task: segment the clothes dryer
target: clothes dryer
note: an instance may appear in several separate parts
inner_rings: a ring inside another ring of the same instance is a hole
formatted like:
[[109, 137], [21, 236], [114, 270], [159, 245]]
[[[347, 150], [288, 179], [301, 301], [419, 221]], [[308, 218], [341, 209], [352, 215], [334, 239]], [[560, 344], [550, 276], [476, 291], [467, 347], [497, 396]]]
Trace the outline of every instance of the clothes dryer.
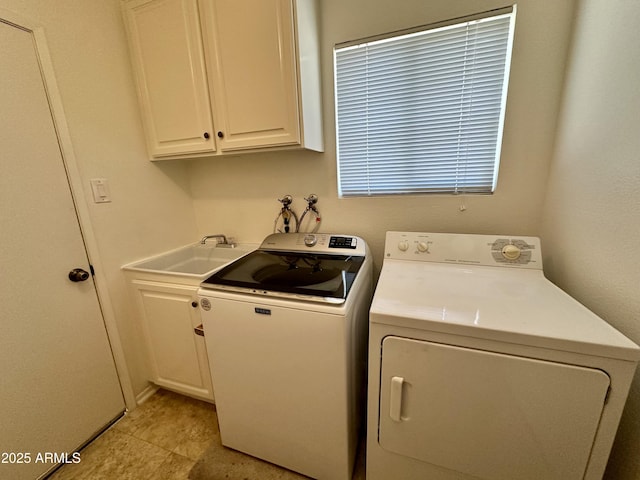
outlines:
[[369, 370], [367, 442], [367, 480], [442, 480], [570, 480], [601, 479], [640, 354], [640, 348], [545, 278], [543, 272], [539, 238], [525, 237], [398, 232], [387, 232], [383, 266], [370, 311]]

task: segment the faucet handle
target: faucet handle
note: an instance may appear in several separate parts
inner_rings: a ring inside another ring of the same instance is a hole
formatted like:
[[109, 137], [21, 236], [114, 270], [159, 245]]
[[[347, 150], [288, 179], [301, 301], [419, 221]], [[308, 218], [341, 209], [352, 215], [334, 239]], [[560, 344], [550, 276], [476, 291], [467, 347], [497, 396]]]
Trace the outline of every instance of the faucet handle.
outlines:
[[293, 198], [291, 195], [287, 194], [282, 199], [278, 199], [279, 203], [280, 201], [284, 207], [288, 207], [293, 202]]

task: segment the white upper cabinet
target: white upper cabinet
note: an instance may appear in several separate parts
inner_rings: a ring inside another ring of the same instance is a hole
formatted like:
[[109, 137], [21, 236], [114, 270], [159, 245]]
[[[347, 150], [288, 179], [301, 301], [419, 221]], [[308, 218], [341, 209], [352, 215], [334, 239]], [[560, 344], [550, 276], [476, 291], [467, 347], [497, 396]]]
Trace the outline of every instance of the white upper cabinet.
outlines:
[[148, 149], [152, 158], [159, 158], [190, 154], [212, 154], [216, 148], [213, 139], [213, 126], [197, 5], [194, 0], [134, 0], [125, 3], [125, 14], [144, 125]]
[[124, 6], [148, 145], [152, 159], [177, 158], [290, 148], [305, 148], [323, 152], [317, 22], [315, 0], [128, 0]]
[[290, 0], [200, 0], [204, 40], [210, 86], [215, 106], [215, 125], [218, 131], [217, 136], [221, 150], [272, 145], [294, 145], [300, 143], [300, 125], [299, 121], [293, 14]]

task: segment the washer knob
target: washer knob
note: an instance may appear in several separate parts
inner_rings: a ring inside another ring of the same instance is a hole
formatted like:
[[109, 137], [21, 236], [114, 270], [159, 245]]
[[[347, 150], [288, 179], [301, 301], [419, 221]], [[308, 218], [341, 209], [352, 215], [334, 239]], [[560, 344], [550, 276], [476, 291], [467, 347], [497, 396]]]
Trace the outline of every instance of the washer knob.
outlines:
[[502, 255], [505, 259], [510, 260], [516, 260], [520, 257], [521, 253], [521, 252], [520, 248], [515, 245], [511, 244], [504, 246], [502, 250]]
[[311, 247], [315, 246], [317, 242], [317, 238], [315, 235], [309, 234], [310, 235], [305, 235], [304, 240], [304, 242], [307, 247]]
[[418, 251], [423, 253], [426, 252], [428, 253], [428, 244], [425, 242], [424, 241], [420, 241], [419, 243], [418, 241], [417, 247]]
[[403, 240], [398, 243], [398, 248], [399, 250], [404, 252], [408, 250], [409, 248], [409, 244], [408, 240]]

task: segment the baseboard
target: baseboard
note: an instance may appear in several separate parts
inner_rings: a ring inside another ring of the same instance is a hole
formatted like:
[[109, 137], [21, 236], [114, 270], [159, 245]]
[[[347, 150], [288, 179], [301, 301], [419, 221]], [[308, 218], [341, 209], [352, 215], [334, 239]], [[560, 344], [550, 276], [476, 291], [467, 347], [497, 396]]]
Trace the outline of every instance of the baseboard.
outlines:
[[147, 400], [160, 389], [158, 387], [150, 382], [147, 387], [140, 393], [136, 396], [136, 402], [138, 406], [145, 402]]

